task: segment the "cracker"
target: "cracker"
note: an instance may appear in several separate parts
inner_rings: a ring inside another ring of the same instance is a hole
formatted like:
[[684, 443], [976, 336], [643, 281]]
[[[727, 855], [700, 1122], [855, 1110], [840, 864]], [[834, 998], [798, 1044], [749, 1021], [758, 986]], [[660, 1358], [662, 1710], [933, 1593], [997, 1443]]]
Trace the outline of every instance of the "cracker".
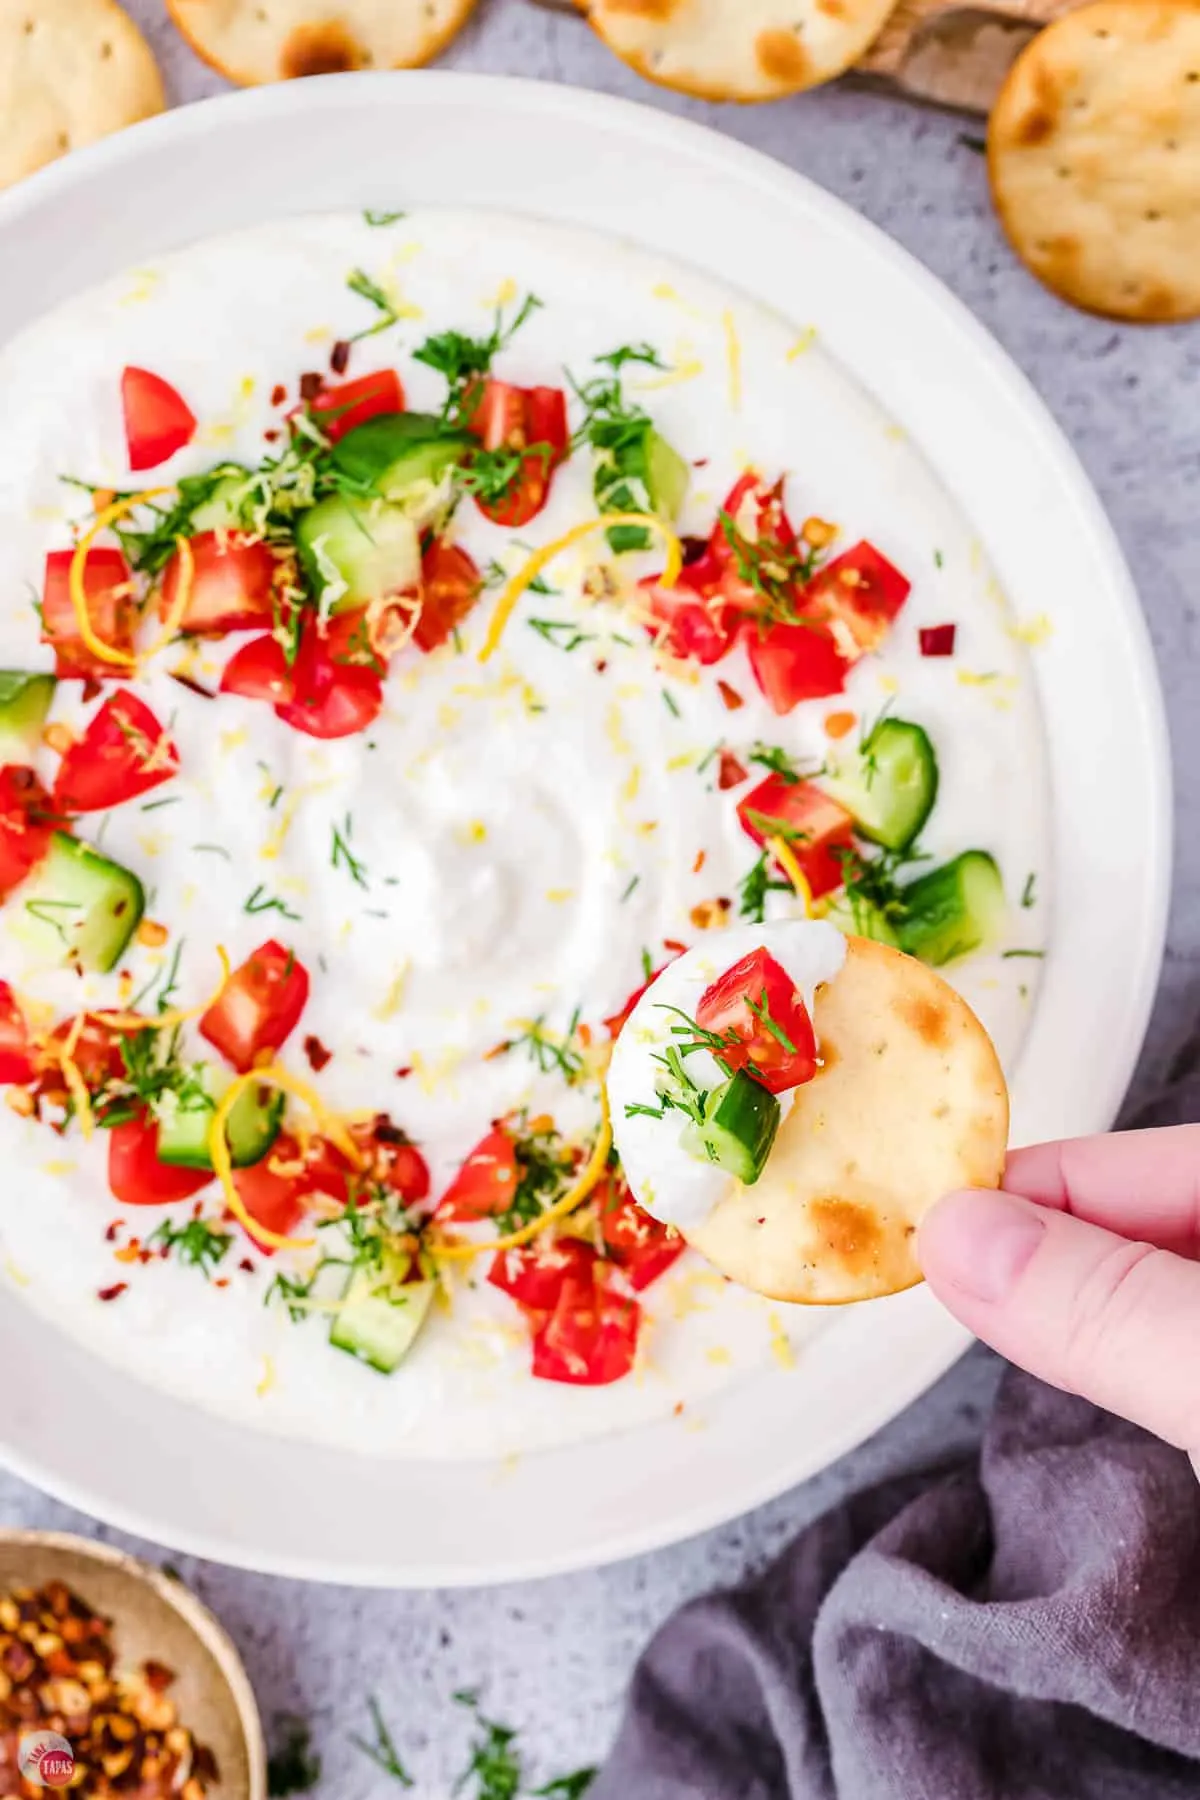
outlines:
[[729, 1278], [772, 1299], [818, 1305], [851, 1303], [898, 1292], [922, 1279], [915, 1255], [917, 1225], [936, 1199], [957, 1188], [999, 1186], [1005, 1161], [1009, 1114], [1005, 1079], [990, 1038], [963, 999], [934, 971], [885, 946], [851, 936], [842, 972], [816, 996], [814, 1022], [824, 1067], [811, 1083], [798, 1089], [759, 1183], [733, 1189], [702, 1225], [687, 1232], [691, 1244]]
[[0, 188], [13, 184], [63, 154], [163, 110], [166, 103], [161, 77], [151, 52], [138, 27], [113, 0], [0, 0]]
[[453, 39], [473, 11], [477, 0], [166, 0], [174, 22], [196, 52], [229, 80], [244, 86], [343, 71], [415, 67], [432, 59]]
[[594, 29], [617, 55], [653, 82], [713, 101], [758, 102], [777, 98], [832, 79], [852, 64], [874, 39], [893, 9], [893, 0], [699, 0], [579, 0]]
[[992, 114], [988, 142], [989, 171], [997, 211], [1014, 249], [1034, 274], [1062, 297], [1089, 311], [1132, 321], [1174, 321], [1200, 314], [1200, 4], [1181, 0], [1100, 0], [1061, 18], [1033, 40], [1012, 67]]

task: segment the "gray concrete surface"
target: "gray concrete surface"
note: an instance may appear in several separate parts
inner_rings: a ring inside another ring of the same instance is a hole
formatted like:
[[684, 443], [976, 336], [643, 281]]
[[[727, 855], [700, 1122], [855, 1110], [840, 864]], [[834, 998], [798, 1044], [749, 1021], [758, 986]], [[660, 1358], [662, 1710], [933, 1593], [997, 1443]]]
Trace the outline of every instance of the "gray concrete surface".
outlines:
[[[578, 20], [549, 18], [521, 0], [483, 0], [476, 20], [446, 60], [454, 67], [519, 74], [623, 94], [689, 114], [772, 154], [835, 193], [904, 243], [975, 311], [1030, 376], [1069, 433], [1113, 517], [1136, 573], [1158, 651], [1176, 747], [1180, 831], [1174, 910], [1163, 986], [1139, 1082], [1149, 1084], [1163, 1071], [1200, 998], [1200, 732], [1194, 697], [1200, 689], [1200, 595], [1194, 578], [1197, 504], [1200, 497], [1200, 328], [1135, 331], [1073, 313], [1044, 293], [1011, 258], [990, 211], [976, 123], [928, 113], [870, 95], [838, 90], [746, 112], [690, 103], [645, 87], [608, 55]], [[666, 1552], [606, 1570], [532, 1585], [458, 1594], [365, 1595], [272, 1580], [177, 1558], [180, 1569], [221, 1616], [243, 1649], [267, 1719], [289, 1709], [311, 1718], [326, 1768], [319, 1792], [330, 1800], [377, 1800], [400, 1789], [349, 1745], [348, 1735], [365, 1728], [367, 1696], [376, 1693], [418, 1780], [417, 1800], [445, 1796], [462, 1765], [468, 1722], [450, 1698], [457, 1687], [482, 1685], [492, 1713], [520, 1728], [532, 1770], [541, 1780], [603, 1754], [632, 1659], [655, 1625], [682, 1600], [758, 1564], [840, 1494], [908, 1464], [936, 1459], [976, 1437], [994, 1385], [995, 1363], [978, 1350], [914, 1408], [836, 1469], [742, 1521]], [[223, 85], [178, 41], [158, 0], [125, 0], [153, 35], [177, 102], [198, 99]], [[0, 1519], [96, 1532], [98, 1528], [15, 1481], [0, 1478]]]

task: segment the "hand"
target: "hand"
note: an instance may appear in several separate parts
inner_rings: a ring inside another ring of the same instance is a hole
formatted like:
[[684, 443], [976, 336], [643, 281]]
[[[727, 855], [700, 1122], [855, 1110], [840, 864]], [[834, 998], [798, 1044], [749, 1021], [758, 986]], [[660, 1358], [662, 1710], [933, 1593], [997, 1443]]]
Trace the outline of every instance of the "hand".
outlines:
[[1004, 1191], [953, 1194], [934, 1206], [920, 1229], [918, 1254], [929, 1284], [951, 1313], [1002, 1354], [1048, 1382], [1078, 1394], [1146, 1428], [1178, 1447], [1200, 1454], [1200, 1263], [1200, 1125], [1076, 1140], [1015, 1152], [1008, 1161]]

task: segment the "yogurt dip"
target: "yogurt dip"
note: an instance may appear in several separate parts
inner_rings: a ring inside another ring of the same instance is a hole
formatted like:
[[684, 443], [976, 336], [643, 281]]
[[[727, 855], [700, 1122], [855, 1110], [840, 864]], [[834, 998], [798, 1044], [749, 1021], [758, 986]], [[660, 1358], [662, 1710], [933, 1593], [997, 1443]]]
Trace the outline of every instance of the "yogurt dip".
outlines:
[[[782, 768], [805, 777], [856, 748], [883, 712], [920, 725], [937, 752], [938, 794], [907, 878], [978, 847], [996, 860], [1009, 900], [1002, 936], [945, 971], [981, 1016], [1011, 1071], [1035, 1002], [1052, 890], [1045, 769], [1029, 648], [1041, 627], [1019, 626], [975, 538], [917, 450], [803, 329], [688, 271], [611, 241], [507, 217], [427, 211], [376, 228], [357, 215], [298, 218], [198, 245], [75, 297], [0, 354], [6, 433], [0, 452], [0, 665], [18, 671], [53, 669], [33, 608], [46, 560], [94, 518], [94, 489], [124, 492], [282, 454], [305, 371], [329, 385], [396, 368], [410, 409], [437, 415], [447, 402], [446, 374], [413, 354], [447, 330], [482, 339], [530, 293], [542, 302], [494, 359], [503, 382], [566, 391], [573, 431], [585, 411], [565, 383], [614, 378], [690, 468], [676, 533], [707, 542], [746, 467], [783, 477], [790, 517], [839, 527], [825, 559], [864, 537], [913, 585], [885, 639], [848, 671], [843, 692], [776, 713], [758, 687], [742, 638], [713, 666], [657, 651], [629, 597], [634, 583], [664, 568], [666, 544], [615, 557], [600, 530], [565, 547], [521, 595], [490, 659], [480, 662], [505, 581], [597, 512], [594, 458], [581, 446], [554, 471], [546, 506], [519, 528], [491, 521], [465, 496], [446, 535], [490, 584], [447, 641], [427, 655], [411, 644], [391, 661], [380, 712], [356, 735], [322, 741], [294, 729], [264, 700], [215, 691], [247, 636], [189, 639], [151, 658], [130, 682], [178, 751], [178, 773], [151, 793], [78, 820], [77, 835], [141, 881], [153, 925], [110, 972], [51, 969], [31, 951], [20, 885], [0, 910], [0, 969], [35, 1026], [130, 1004], [198, 1009], [220, 982], [219, 945], [235, 968], [273, 938], [308, 972], [308, 1003], [277, 1060], [339, 1117], [386, 1115], [421, 1149], [436, 1203], [498, 1120], [551, 1121], [567, 1188], [596, 1145], [607, 1026], [647, 976], [688, 945], [732, 962], [748, 903], [752, 936], [807, 909], [740, 820], [737, 805]], [[16, 1293], [102, 1357], [185, 1400], [258, 1427], [383, 1455], [470, 1457], [512, 1453], [629, 1427], [745, 1379], [824, 1326], [733, 1290], [688, 1254], [640, 1292], [615, 1268], [613, 1295], [642, 1309], [631, 1376], [594, 1388], [530, 1377], [531, 1320], [487, 1278], [491, 1257], [446, 1262], [419, 1337], [386, 1378], [328, 1343], [340, 1277], [291, 1316], [286, 1283], [304, 1284], [314, 1251], [261, 1252], [225, 1217], [216, 1182], [187, 1202], [130, 1210], [108, 1193], [105, 1132], [53, 1131], [0, 1107], [0, 1267]], [[193, 438], [150, 474], [132, 473], [119, 391], [127, 367], [152, 371], [183, 397], [197, 424]], [[76, 680], [58, 683], [50, 721], [78, 734], [105, 703]], [[179, 1238], [196, 1206], [230, 1242], [218, 1261], [189, 1262]], [[610, 1258], [593, 1197], [566, 1229]], [[450, 1220], [433, 1237], [483, 1243], [497, 1226]], [[194, 1018], [181, 1027], [183, 1055], [213, 1059]], [[951, 626], [954, 654], [922, 654], [923, 633]], [[39, 744], [32, 763], [50, 788], [57, 751]], [[685, 957], [662, 980], [687, 981]]]

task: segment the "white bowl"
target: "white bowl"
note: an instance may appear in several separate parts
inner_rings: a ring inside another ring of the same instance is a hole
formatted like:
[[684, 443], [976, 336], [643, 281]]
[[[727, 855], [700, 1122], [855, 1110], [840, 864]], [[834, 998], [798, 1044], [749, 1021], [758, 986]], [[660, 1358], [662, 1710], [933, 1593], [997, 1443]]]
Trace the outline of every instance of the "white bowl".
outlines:
[[[820, 190], [748, 149], [652, 110], [566, 89], [499, 79], [428, 73], [336, 77], [231, 95], [156, 119], [56, 165], [0, 199], [0, 343], [46, 308], [95, 280], [196, 238], [293, 211], [422, 203], [500, 207], [622, 235], [727, 279], [731, 253], [715, 223], [737, 221], [737, 243], [754, 249], [738, 272], [742, 286], [786, 316], [818, 325], [824, 345], [860, 378], [920, 447], [965, 511], [1020, 612], [1053, 616], [1054, 638], [1036, 656], [1054, 792], [1056, 927], [1040, 1003], [1014, 1084], [1015, 1140], [1088, 1132], [1110, 1124], [1136, 1062], [1162, 957], [1170, 872], [1170, 772], [1162, 706], [1144, 623], [1115, 539], [1073, 454], [1028, 384], [967, 312], [902, 250]], [[140, 1534], [217, 1559], [294, 1575], [372, 1584], [450, 1585], [548, 1573], [633, 1553], [697, 1532], [762, 1502], [842, 1455], [910, 1402], [959, 1355], [966, 1337], [923, 1291], [849, 1313], [815, 1342], [794, 1374], [744, 1384], [707, 1409], [706, 1430], [687, 1433], [674, 1421], [501, 1466], [377, 1461], [259, 1436], [183, 1407], [95, 1362], [6, 1294], [0, 1300], [0, 1363], [23, 1374], [0, 1388], [0, 1455], [11, 1467], [72, 1503]]]

